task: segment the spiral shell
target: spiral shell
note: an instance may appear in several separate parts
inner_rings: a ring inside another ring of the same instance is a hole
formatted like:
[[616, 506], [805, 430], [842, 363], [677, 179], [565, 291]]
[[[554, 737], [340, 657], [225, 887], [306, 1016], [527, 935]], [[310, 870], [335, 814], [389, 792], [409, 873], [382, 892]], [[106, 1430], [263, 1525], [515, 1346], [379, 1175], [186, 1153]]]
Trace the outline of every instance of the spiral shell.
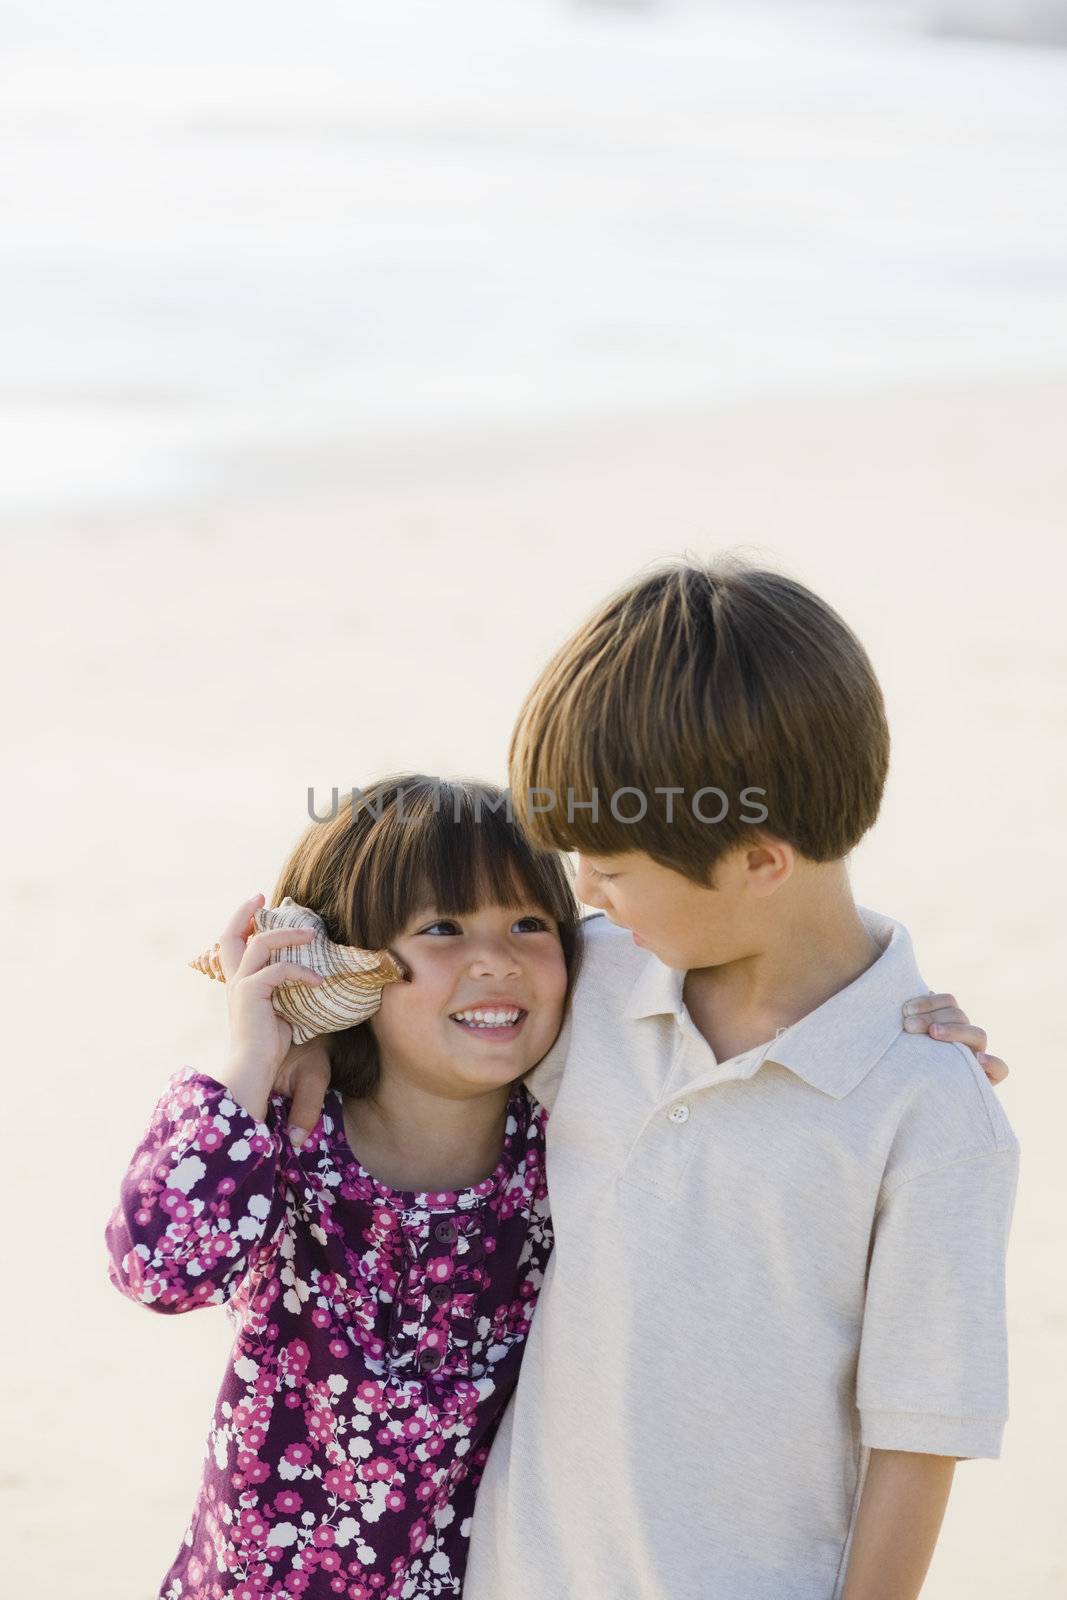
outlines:
[[[346, 1029], [366, 1020], [379, 1009], [383, 987], [407, 976], [404, 968], [388, 950], [369, 951], [336, 943], [327, 936], [321, 916], [286, 896], [277, 907], [263, 907], [254, 913], [255, 932], [288, 927], [316, 929], [317, 936], [310, 941], [270, 951], [270, 963], [282, 961], [313, 969], [325, 980], [316, 986], [292, 980], [279, 985], [272, 992], [272, 1005], [277, 1014], [292, 1025], [293, 1045], [300, 1045], [315, 1036]], [[217, 981], [225, 981], [215, 946], [187, 964]]]

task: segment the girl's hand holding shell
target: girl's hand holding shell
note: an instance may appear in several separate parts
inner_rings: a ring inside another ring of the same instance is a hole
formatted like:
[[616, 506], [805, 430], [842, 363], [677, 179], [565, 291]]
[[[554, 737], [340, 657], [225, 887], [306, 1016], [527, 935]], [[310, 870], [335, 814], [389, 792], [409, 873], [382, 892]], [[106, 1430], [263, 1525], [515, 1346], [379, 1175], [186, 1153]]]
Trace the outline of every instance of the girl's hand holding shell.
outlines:
[[410, 977], [404, 965], [388, 950], [371, 951], [337, 943], [327, 936], [322, 916], [286, 895], [277, 907], [261, 907], [262, 895], [257, 895], [237, 909], [216, 945], [188, 964], [227, 986], [231, 1028], [230, 1057], [220, 1079], [252, 1114], [263, 1119], [270, 1094], [277, 1092], [290, 1097], [289, 1130], [295, 1146], [318, 1120], [330, 1078], [330, 1059], [323, 1035], [359, 1025], [378, 1011], [384, 986]]
[[308, 944], [314, 937], [313, 929], [288, 927], [254, 932], [254, 913], [264, 896], [258, 895], [238, 908], [218, 940], [216, 959], [226, 984], [230, 1026], [229, 1051], [221, 1080], [253, 1116], [263, 1121], [270, 1094], [284, 1090], [278, 1078], [290, 1075], [296, 1062], [289, 1061], [293, 1032], [291, 1024], [278, 1014], [272, 1002], [273, 991], [282, 984], [296, 982], [314, 987], [322, 983], [322, 977], [300, 963], [271, 959], [273, 951]]

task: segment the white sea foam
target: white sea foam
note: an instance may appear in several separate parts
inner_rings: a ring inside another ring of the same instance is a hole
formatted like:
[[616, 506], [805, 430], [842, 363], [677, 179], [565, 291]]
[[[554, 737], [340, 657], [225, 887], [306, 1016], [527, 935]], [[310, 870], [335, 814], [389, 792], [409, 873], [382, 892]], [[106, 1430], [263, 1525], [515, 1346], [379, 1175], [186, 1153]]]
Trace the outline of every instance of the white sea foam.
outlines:
[[195, 0], [169, 11], [123, 1], [9, 0], [0, 19], [7, 135], [0, 170], [6, 289], [0, 300], [0, 430], [5, 441], [0, 510], [98, 503], [226, 482], [248, 450], [504, 419], [532, 420], [890, 380], [1055, 368], [1067, 360], [1067, 210], [1061, 202], [1067, 127], [1067, 54], [932, 37], [906, 7], [788, 0], [614, 7], [515, 0], [397, 1], [378, 7], [322, 0], [296, 13], [290, 4]]

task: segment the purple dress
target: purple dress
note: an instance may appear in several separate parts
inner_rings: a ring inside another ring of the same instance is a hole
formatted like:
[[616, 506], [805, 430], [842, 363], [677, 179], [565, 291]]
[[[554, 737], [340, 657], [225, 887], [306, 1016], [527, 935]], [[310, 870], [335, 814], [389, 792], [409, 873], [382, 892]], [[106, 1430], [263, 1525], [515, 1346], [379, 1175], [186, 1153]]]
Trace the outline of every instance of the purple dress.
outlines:
[[161, 1600], [274, 1600], [454, 1596], [460, 1593], [476, 1489], [492, 1438], [516, 1382], [527, 1333], [552, 1243], [544, 1170], [545, 1113], [519, 1083], [510, 1094], [503, 1154], [491, 1178], [458, 1194], [394, 1191], [368, 1174], [347, 1145], [339, 1093], [328, 1090], [321, 1119], [298, 1152], [287, 1137], [287, 1097], [271, 1096], [265, 1121], [257, 1121], [212, 1077], [185, 1067], [170, 1078], [130, 1163], [106, 1231], [111, 1281], [131, 1300], [165, 1314], [224, 1303], [236, 1334], [208, 1436], [200, 1488], [184, 1538], [160, 1589]]

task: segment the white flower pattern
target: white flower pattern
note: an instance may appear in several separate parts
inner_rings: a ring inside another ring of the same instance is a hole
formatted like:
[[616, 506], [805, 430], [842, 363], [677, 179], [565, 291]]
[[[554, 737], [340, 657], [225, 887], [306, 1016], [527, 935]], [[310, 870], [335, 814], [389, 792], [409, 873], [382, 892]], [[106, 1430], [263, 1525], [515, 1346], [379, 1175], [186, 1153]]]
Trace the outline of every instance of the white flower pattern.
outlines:
[[106, 1230], [111, 1280], [126, 1297], [162, 1313], [224, 1303], [236, 1334], [209, 1432], [200, 1487], [184, 1538], [160, 1588], [160, 1600], [333, 1600], [399, 1600], [460, 1595], [475, 1493], [493, 1436], [516, 1382], [524, 1344], [553, 1241], [543, 1166], [546, 1113], [518, 1083], [510, 1095], [501, 1162], [486, 1181], [458, 1193], [413, 1193], [391, 1189], [364, 1171], [346, 1141], [339, 1093], [328, 1091], [321, 1119], [298, 1153], [287, 1136], [288, 1099], [272, 1095], [265, 1121], [256, 1121], [215, 1078], [185, 1066], [170, 1078], [129, 1166]]

